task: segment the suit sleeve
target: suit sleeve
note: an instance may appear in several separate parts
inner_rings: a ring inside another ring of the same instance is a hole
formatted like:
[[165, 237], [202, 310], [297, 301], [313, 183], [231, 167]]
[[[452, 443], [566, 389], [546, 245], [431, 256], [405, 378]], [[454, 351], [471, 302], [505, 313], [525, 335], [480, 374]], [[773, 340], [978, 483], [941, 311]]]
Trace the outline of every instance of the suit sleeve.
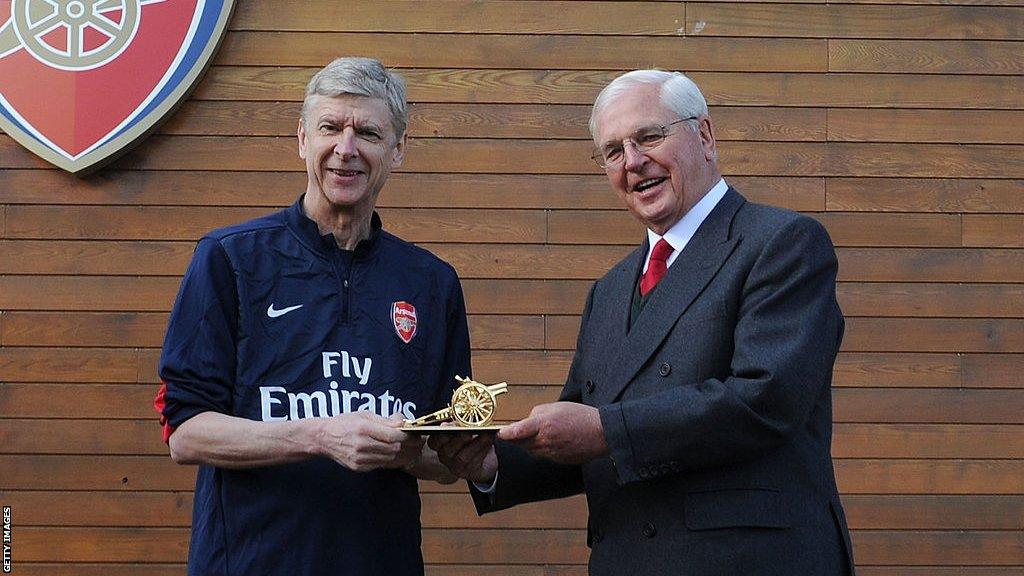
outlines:
[[238, 317], [238, 296], [233, 272], [226, 254], [218, 241], [207, 238], [200, 241], [184, 277], [170, 317], [159, 366], [159, 374], [163, 383], [162, 394], [161, 419], [165, 427], [165, 441], [176, 427], [196, 414], [207, 411], [231, 414], [235, 376]]
[[600, 415], [620, 483], [634, 482], [662, 470], [667, 473], [705, 469], [756, 459], [791, 439], [805, 424], [816, 404], [831, 384], [831, 372], [843, 332], [843, 319], [834, 295], [838, 261], [826, 230], [812, 218], [798, 217], [781, 226], [766, 242], [744, 281], [733, 333], [733, 353], [727, 377], [694, 383], [683, 382], [657, 394], [601, 406]]

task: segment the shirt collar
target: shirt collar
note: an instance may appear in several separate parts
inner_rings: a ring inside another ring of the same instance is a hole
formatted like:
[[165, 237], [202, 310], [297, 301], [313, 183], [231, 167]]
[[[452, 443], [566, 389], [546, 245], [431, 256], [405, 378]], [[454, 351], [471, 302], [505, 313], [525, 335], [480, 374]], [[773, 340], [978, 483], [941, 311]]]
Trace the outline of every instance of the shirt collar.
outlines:
[[663, 237], [673, 248], [673, 252], [666, 261], [666, 266], [671, 266], [679, 254], [692, 238], [702, 223], [728, 191], [728, 186], [722, 177], [691, 209], [662, 236], [648, 229], [648, 249], [645, 259], [644, 272], [647, 268], [647, 264], [654, 246]]
[[[299, 238], [303, 243], [316, 252], [327, 255], [337, 252], [350, 252], [340, 249], [332, 234], [321, 235], [316, 222], [305, 215], [303, 205], [304, 193], [298, 199], [286, 212], [286, 219], [289, 227]], [[358, 260], [370, 254], [375, 246], [379, 243], [383, 223], [375, 210], [371, 218], [371, 228], [369, 237], [359, 242], [356, 247], [353, 254]]]

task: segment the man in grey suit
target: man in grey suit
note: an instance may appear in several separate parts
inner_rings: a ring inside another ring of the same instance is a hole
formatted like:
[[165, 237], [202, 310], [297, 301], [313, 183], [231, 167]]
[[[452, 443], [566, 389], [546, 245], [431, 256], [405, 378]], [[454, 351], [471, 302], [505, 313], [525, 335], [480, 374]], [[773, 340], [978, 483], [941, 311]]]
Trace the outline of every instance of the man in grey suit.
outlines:
[[845, 325], [835, 295], [837, 260], [828, 234], [816, 220], [788, 211], [748, 202], [720, 176], [712, 121], [698, 86], [681, 74], [646, 69], [619, 76], [597, 96], [589, 125], [596, 147], [594, 158], [632, 215], [647, 227], [645, 242], [593, 285], [584, 308], [575, 357], [559, 402], [536, 406], [528, 417], [503, 429], [494, 443], [488, 436], [436, 436], [429, 441], [452, 471], [473, 481], [472, 493], [481, 514], [521, 503], [587, 492], [590, 574], [835, 576], [854, 573], [851, 546], [830, 455], [832, 420], [830, 380]]

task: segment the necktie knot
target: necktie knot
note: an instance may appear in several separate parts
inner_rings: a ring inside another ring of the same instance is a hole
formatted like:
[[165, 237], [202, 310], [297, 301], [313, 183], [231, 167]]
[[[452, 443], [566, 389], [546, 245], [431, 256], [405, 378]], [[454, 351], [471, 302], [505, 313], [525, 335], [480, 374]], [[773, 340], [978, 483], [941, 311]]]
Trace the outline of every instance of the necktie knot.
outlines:
[[652, 290], [667, 272], [667, 259], [672, 253], [674, 249], [663, 237], [655, 245], [650, 257], [647, 270], [641, 278], [640, 287], [641, 296], [644, 296]]
[[656, 243], [649, 260], [654, 261], [666, 262], [668, 258], [673, 252], [673, 247], [663, 238]]

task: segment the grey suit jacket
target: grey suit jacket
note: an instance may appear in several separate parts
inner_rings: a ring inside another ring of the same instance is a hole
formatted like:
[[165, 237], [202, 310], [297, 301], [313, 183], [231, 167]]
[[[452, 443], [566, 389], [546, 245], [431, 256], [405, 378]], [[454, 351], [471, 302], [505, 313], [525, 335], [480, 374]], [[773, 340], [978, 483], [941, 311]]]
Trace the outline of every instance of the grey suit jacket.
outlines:
[[578, 467], [559, 465], [534, 457], [509, 444], [498, 442], [499, 476], [495, 494], [472, 493], [481, 514], [520, 503], [586, 492], [589, 511], [590, 574], [835, 576], [854, 572], [849, 535], [836, 487], [830, 453], [832, 421], [831, 377], [844, 326], [835, 295], [837, 260], [828, 234], [816, 220], [792, 212], [749, 202], [731, 187], [677, 258], [630, 329], [630, 303], [647, 249], [646, 241], [593, 285], [584, 310], [575, 357], [560, 399], [598, 407], [611, 455]]

